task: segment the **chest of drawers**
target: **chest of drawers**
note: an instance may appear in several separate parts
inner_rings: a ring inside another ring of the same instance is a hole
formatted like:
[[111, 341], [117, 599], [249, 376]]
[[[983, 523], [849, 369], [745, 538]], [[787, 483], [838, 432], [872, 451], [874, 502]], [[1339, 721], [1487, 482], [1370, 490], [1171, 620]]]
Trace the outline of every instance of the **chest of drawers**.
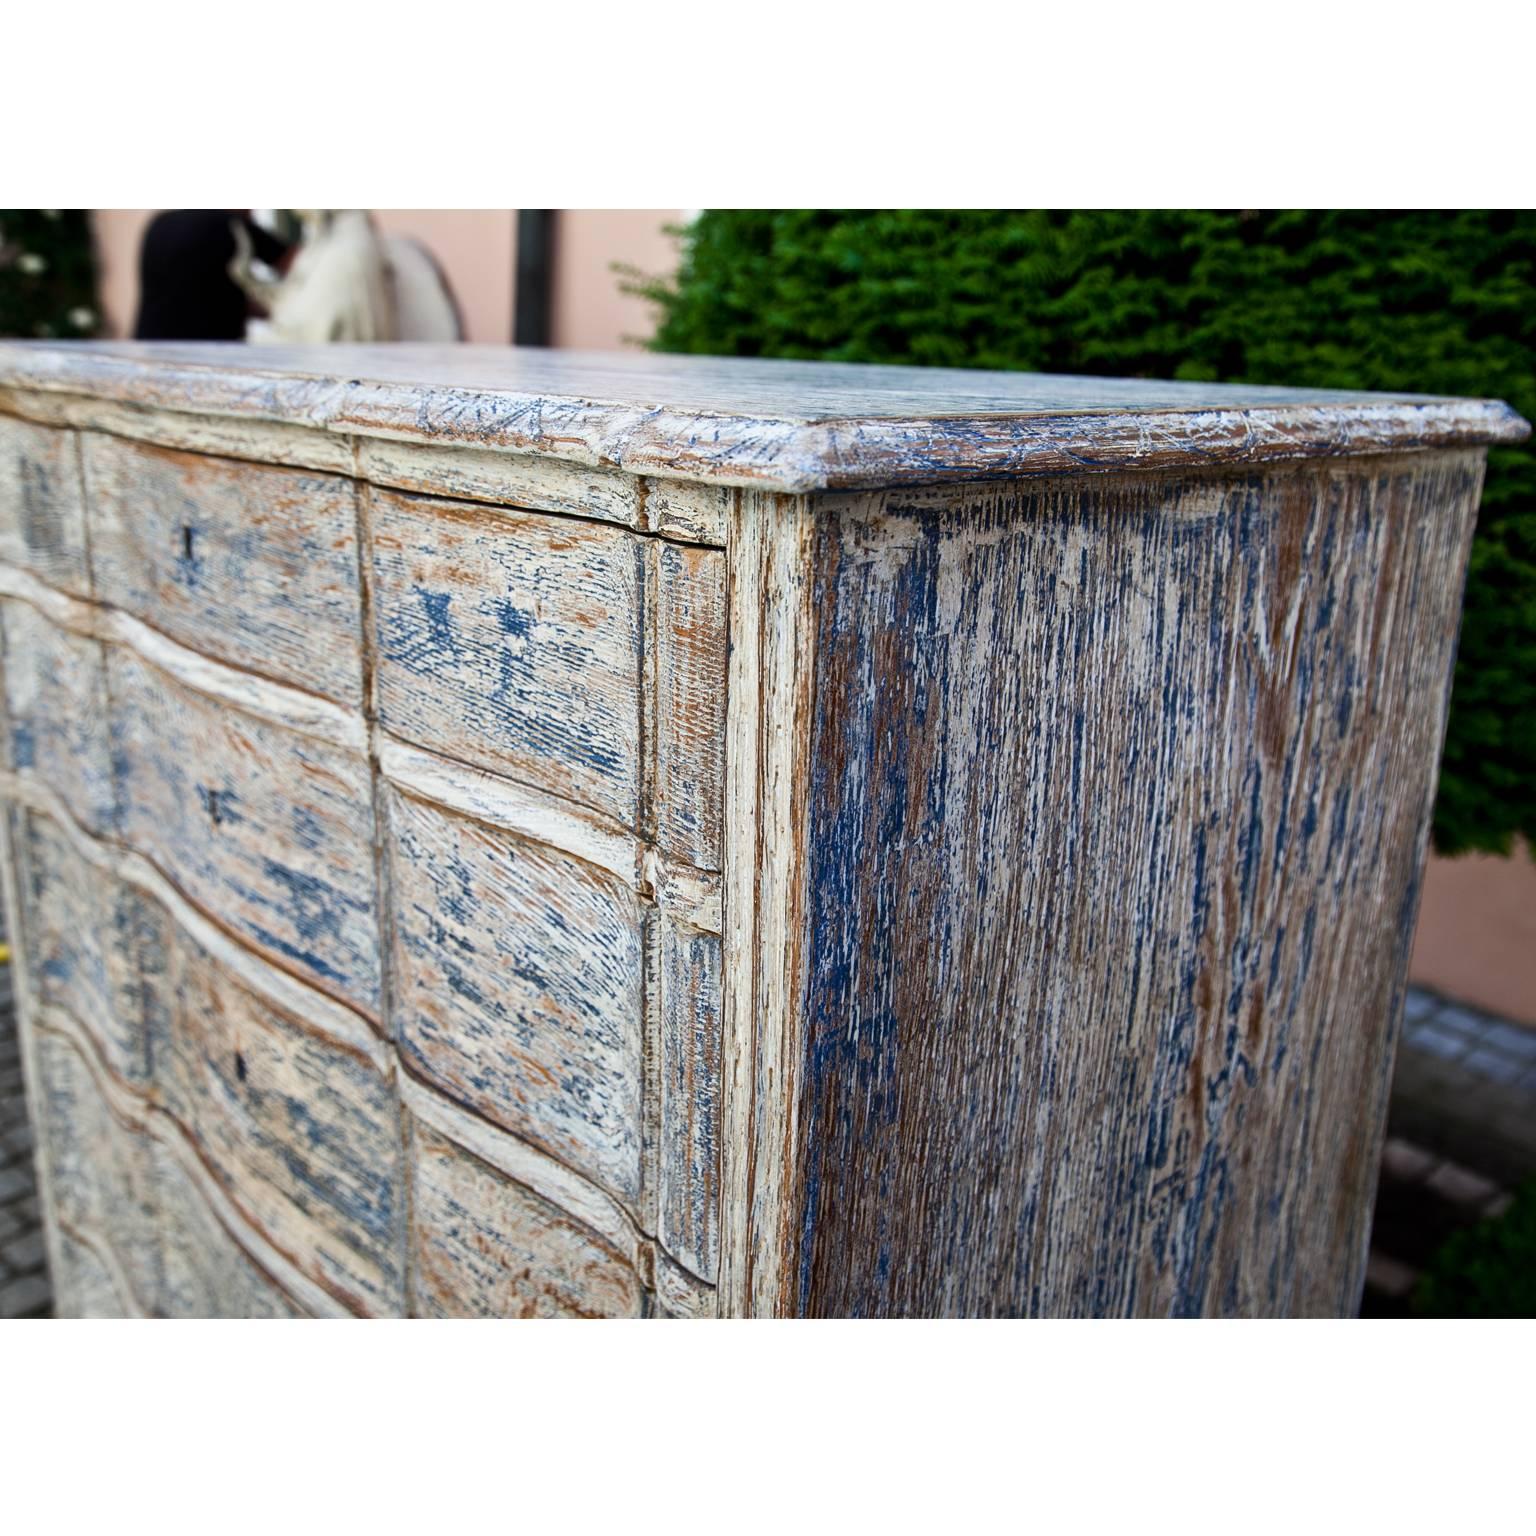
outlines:
[[80, 1314], [611, 1316], [1286, 1314], [1348, 1312], [1356, 1299], [1484, 445], [1525, 431], [1500, 404], [1001, 375], [458, 348], [264, 348], [0, 345], [0, 636], [4, 650], [4, 874], [52, 1267], [61, 1311]]

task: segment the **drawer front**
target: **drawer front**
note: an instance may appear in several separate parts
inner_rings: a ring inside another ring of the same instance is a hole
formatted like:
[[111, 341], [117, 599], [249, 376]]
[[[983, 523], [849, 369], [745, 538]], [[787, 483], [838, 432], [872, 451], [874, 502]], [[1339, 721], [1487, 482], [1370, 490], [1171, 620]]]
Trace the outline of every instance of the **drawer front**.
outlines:
[[75, 434], [71, 431], [43, 426], [6, 415], [0, 415], [0, 559], [23, 568], [55, 587], [82, 598], [90, 594], [83, 507]]
[[81, 440], [89, 502], [91, 549], [97, 595], [203, 654], [290, 683], [354, 708], [362, 704], [362, 629], [354, 484], [341, 476], [172, 451], [97, 433], [84, 433]]
[[395, 1024], [406, 1065], [451, 1097], [524, 1138], [627, 1202], [638, 1200], [641, 1176], [643, 949], [640, 901], [625, 884], [581, 860], [390, 791], [388, 840], [394, 921]]
[[163, 986], [163, 1002], [154, 1011], [166, 1030], [154, 1043], [157, 1098], [192, 1139], [203, 1162], [245, 1220], [352, 1313], [396, 1316], [405, 1306], [400, 1261], [402, 1186], [400, 1126], [393, 1086], [373, 1060], [274, 1008], [228, 974], [188, 936], [180, 935]]
[[110, 832], [116, 821], [104, 652], [101, 643], [56, 626], [21, 599], [0, 599], [0, 641], [3, 645], [9, 768], [53, 789], [66, 803], [72, 815], [93, 833]]
[[396, 736], [605, 813], [629, 828], [639, 824], [643, 541], [621, 529], [577, 520], [462, 505], [376, 490], [370, 492], [377, 624], [377, 705], [380, 723]]
[[376, 1018], [379, 1012], [379, 952], [372, 831], [372, 786], [367, 762], [354, 751], [258, 718], [185, 686], [132, 652], [114, 647], [108, 657], [125, 839], [155, 863], [203, 912], [300, 977]]
[[140, 976], [163, 963], [164, 941], [152, 903], [84, 858], [71, 837], [49, 817], [20, 810], [12, 821], [23, 934], [33, 987], [40, 1002], [60, 1009], [78, 1021], [94, 1040], [109, 1070], [136, 1088], [146, 1086], [151, 1072], [150, 1043], [140, 988]]
[[643, 1288], [633, 1266], [581, 1223], [416, 1120], [411, 1129], [413, 1291], [417, 1315], [443, 1317], [584, 1318], [640, 1316], [643, 1310]]

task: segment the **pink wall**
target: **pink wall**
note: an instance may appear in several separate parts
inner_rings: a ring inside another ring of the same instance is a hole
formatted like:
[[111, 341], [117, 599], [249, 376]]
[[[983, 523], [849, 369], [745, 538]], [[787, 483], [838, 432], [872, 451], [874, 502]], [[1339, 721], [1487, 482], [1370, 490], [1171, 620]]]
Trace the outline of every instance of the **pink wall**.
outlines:
[[1421, 985], [1508, 1018], [1536, 1026], [1536, 864], [1528, 850], [1519, 847], [1510, 859], [1474, 854], [1455, 859], [1431, 858], [1426, 874], [1411, 965], [1412, 978]]
[[[614, 350], [649, 336], [655, 323], [645, 303], [620, 293], [613, 263], [631, 264], [650, 274], [669, 274], [677, 264], [677, 243], [661, 231], [683, 217], [678, 210], [561, 210], [555, 222], [552, 294], [552, 333], [555, 346]], [[453, 288], [470, 341], [506, 345], [513, 333], [516, 210], [373, 210], [380, 229], [419, 240], [433, 252]], [[97, 210], [95, 214], [103, 313], [111, 335], [130, 334], [137, 307], [138, 244], [153, 210]]]

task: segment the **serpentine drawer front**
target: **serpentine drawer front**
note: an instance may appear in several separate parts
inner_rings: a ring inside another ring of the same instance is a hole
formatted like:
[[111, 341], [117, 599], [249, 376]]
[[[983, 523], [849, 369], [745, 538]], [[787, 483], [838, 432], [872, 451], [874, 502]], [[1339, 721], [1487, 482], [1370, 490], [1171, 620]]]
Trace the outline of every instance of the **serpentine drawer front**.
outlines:
[[1484, 447], [1527, 430], [1499, 403], [540, 350], [0, 344], [0, 609], [5, 739], [0, 849], [53, 1278], [61, 1314], [583, 1316], [1336, 1314], [1356, 1305]]

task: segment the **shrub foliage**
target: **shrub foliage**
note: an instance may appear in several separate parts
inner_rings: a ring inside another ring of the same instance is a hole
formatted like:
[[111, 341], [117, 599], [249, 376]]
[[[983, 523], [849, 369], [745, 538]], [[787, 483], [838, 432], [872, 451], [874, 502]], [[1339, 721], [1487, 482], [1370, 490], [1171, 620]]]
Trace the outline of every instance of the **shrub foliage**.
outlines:
[[[660, 305], [656, 350], [1283, 384], [1504, 398], [1528, 418], [1536, 417], [1536, 215], [1521, 213], [886, 211], [710, 211], [686, 230], [682, 267], [676, 282], [640, 281], [634, 288]], [[1517, 834], [1536, 844], [1536, 450], [1529, 444], [1493, 451], [1473, 558], [1435, 824], [1439, 849], [1506, 851]]]

